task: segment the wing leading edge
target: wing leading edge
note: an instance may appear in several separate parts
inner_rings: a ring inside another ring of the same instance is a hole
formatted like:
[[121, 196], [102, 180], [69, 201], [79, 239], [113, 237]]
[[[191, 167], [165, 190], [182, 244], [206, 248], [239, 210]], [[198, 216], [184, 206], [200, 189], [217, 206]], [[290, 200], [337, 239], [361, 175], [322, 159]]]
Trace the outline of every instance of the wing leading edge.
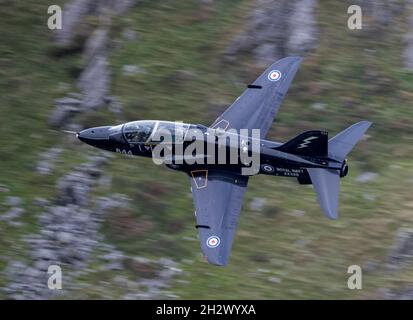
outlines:
[[261, 129], [261, 138], [265, 138], [271, 125], [302, 61], [301, 57], [286, 57], [276, 62], [266, 69], [246, 91], [219, 117], [215, 121], [211, 127], [216, 128], [220, 128], [226, 130], [230, 128], [239, 130], [242, 129]]
[[231, 251], [234, 236], [243, 201], [244, 194], [247, 186], [248, 177], [229, 174], [211, 170], [200, 170], [196, 171], [192, 171], [190, 177], [193, 197], [194, 199], [197, 227], [199, 234], [201, 248], [209, 263], [216, 265], [223, 266], [227, 265]]

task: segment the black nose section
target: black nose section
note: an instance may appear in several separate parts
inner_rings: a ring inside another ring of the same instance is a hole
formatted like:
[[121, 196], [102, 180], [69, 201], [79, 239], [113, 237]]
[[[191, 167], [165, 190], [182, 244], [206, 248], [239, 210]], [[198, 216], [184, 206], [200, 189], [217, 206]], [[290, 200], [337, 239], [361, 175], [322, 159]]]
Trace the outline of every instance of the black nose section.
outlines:
[[106, 140], [109, 140], [109, 136], [110, 134], [109, 130], [112, 126], [103, 126], [101, 127], [97, 127], [83, 130], [77, 134], [78, 139], [86, 143], [94, 145], [97, 143], [102, 142]]

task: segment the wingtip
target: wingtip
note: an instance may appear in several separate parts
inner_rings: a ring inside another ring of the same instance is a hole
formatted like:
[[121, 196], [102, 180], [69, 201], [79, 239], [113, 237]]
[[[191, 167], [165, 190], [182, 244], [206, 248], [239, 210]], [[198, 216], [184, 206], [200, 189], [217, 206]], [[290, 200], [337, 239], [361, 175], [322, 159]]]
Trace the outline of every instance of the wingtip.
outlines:
[[321, 208], [324, 213], [326, 217], [332, 220], [337, 220], [338, 218], [338, 198], [337, 201], [336, 205], [331, 205], [330, 203], [322, 205], [321, 204]]
[[296, 63], [301, 63], [304, 59], [303, 57], [299, 56], [290, 56], [286, 57], [283, 59], [280, 60], [290, 60]]
[[290, 59], [303, 60], [303, 57], [301, 56], [297, 56], [291, 55], [293, 56], [288, 56], [284, 58]]
[[325, 211], [325, 213], [326, 217], [330, 219], [331, 220], [338, 220], [338, 212], [330, 211]]
[[368, 129], [373, 123], [373, 122], [366, 120], [362, 120], [355, 124], [356, 125], [362, 126], [366, 126]]
[[283, 58], [282, 58], [273, 62], [274, 63], [270, 66], [273, 66], [280, 63], [285, 62], [289, 62], [294, 63], [301, 64], [302, 60], [303, 62], [303, 57], [297, 56], [288, 56]]
[[374, 123], [370, 121], [365, 121], [367, 126], [369, 127]]
[[224, 267], [227, 266], [228, 262], [227, 261], [223, 262], [225, 261], [216, 260], [212, 260], [207, 258], [207, 262], [212, 265], [220, 267]]

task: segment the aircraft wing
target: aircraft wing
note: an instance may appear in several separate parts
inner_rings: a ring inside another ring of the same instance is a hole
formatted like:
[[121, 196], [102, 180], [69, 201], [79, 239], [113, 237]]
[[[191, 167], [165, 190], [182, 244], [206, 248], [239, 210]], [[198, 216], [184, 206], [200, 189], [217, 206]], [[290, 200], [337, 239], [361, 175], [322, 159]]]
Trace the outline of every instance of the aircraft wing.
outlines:
[[251, 85], [243, 93], [222, 115], [215, 120], [211, 127], [226, 130], [231, 128], [236, 130], [245, 129], [261, 129], [261, 138], [265, 138], [283, 100], [302, 61], [301, 57], [287, 57], [274, 63]]
[[209, 263], [222, 266], [227, 265], [237, 224], [241, 209], [244, 195], [249, 177], [230, 174], [212, 170], [195, 170], [190, 173], [191, 186], [195, 207], [196, 222], [200, 240], [201, 248]]

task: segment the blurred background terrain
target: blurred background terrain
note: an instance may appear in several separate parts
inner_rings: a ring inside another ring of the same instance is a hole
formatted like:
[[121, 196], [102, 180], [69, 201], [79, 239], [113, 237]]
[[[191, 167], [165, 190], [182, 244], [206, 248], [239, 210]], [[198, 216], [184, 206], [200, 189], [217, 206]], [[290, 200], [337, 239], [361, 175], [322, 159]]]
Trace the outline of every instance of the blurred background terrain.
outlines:
[[[24, 1], [0, 0], [0, 298], [27, 299], [63, 298], [274, 299], [384, 299], [413, 299], [413, 1], [381, 0], [326, 1], [322, 0], [185, 0], [127, 0], [30, 0]], [[155, 165], [150, 160], [105, 153], [87, 146], [60, 131], [145, 119], [177, 120], [208, 125], [271, 63], [288, 55], [303, 55], [305, 59], [269, 133], [269, 139], [285, 141], [308, 129], [325, 129], [333, 135], [359, 120], [371, 120], [374, 124], [349, 157], [350, 173], [341, 183], [340, 219], [332, 222], [323, 216], [311, 187], [299, 185], [292, 179], [259, 176], [250, 179], [229, 266], [225, 268], [212, 267], [204, 261], [198, 243], [189, 182], [186, 176]], [[63, 273], [63, 290], [47, 290], [47, 267], [53, 263], [61, 265]], [[363, 290], [347, 289], [347, 267], [355, 264], [363, 268]], [[63, 30], [49, 30], [47, 9], [52, 3], [63, 7]], [[363, 30], [349, 30], [347, 8], [352, 4], [359, 4], [363, 11]]]

